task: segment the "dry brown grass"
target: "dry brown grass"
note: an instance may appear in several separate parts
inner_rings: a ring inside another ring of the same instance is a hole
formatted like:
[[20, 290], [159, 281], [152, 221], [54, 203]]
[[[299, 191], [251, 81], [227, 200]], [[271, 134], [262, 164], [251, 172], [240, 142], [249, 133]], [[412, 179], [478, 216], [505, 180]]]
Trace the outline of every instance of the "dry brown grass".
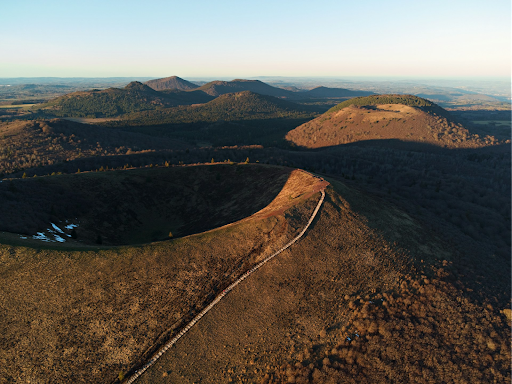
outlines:
[[[318, 218], [302, 240], [260, 270], [231, 293], [148, 371], [140, 379], [140, 383], [255, 383], [288, 382], [292, 383], [425, 382], [455, 381], [478, 382], [506, 379], [510, 368], [507, 352], [510, 345], [505, 315], [499, 313], [500, 307], [510, 305], [506, 303], [484, 308], [464, 297], [464, 293], [451, 284], [447, 273], [450, 263], [441, 261], [448, 252], [436, 255], [434, 250], [444, 248], [435, 238], [428, 237], [421, 226], [392, 207], [337, 184], [336, 191], [328, 187], [328, 195]], [[318, 199], [313, 197], [296, 210], [307, 213]], [[404, 246], [425, 245], [406, 251]], [[347, 336], [359, 341], [346, 344]], [[496, 349], [490, 352], [487, 341]], [[403, 238], [397, 238], [395, 233], [401, 233]], [[466, 327], [469, 322], [475, 330]], [[483, 338], [477, 335], [492, 335]]]
[[[114, 381], [120, 372], [125, 372], [143, 362], [157, 346], [164, 342], [185, 324], [218, 293], [256, 263], [291, 239], [302, 227], [306, 219], [292, 209], [287, 209], [285, 214], [276, 214], [283, 208], [277, 200], [273, 202], [275, 215], [268, 214], [216, 230], [171, 241], [136, 247], [121, 247], [101, 250], [77, 251], [38, 249], [0, 245], [0, 252], [0, 382], [68, 383], [72, 382], [105, 383]], [[271, 176], [273, 167], [258, 166], [270, 184], [285, 185], [290, 169], [277, 168], [278, 176], [286, 176], [281, 184]], [[295, 189], [301, 178], [306, 185], [313, 178], [305, 172], [294, 172], [291, 184], [284, 189], [287, 195], [300, 192]], [[300, 204], [304, 198], [296, 196], [295, 203]], [[250, 203], [258, 205], [253, 195]], [[208, 166], [208, 172], [218, 166]]]
[[[301, 240], [248, 278], [227, 296], [140, 378], [140, 383], [310, 382], [314, 383], [439, 382], [510, 382], [510, 331], [507, 316], [511, 303], [489, 301], [481, 306], [464, 293], [464, 276], [452, 274], [456, 261], [449, 249], [410, 217], [389, 205], [333, 180], [318, 217]], [[83, 252], [38, 250], [19, 247], [0, 246], [0, 345], [0, 376], [4, 382], [113, 383], [120, 373], [139, 365], [236, 277], [294, 236], [301, 229], [318, 202], [319, 194], [310, 194], [322, 185], [303, 172], [293, 172], [268, 211], [221, 229], [172, 241], [142, 246]], [[357, 340], [348, 344], [347, 337]]]
[[493, 136], [482, 138], [472, 134], [461, 125], [453, 122], [444, 117], [431, 114], [415, 108], [399, 104], [384, 104], [379, 106], [366, 107], [350, 106], [333, 113], [327, 113], [296, 128], [287, 134], [286, 139], [296, 145], [311, 148], [316, 148], [372, 140], [382, 140], [397, 139], [402, 141], [423, 143], [446, 148], [476, 148], [499, 143]]

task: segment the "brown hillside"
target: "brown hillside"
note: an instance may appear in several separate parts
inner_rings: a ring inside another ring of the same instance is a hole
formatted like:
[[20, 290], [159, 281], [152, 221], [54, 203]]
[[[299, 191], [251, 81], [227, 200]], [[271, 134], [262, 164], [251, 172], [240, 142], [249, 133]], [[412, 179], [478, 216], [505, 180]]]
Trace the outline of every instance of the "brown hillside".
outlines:
[[[253, 189], [253, 194], [242, 199], [249, 205], [255, 207], [264, 202], [271, 205], [264, 214], [220, 229], [169, 241], [134, 247], [94, 248], [84, 251], [70, 251], [56, 245], [51, 249], [0, 245], [0, 346], [0, 381], [22, 383], [113, 383], [121, 372], [126, 372], [147, 356], [152, 349], [178, 330], [223, 289], [259, 261], [294, 237], [307, 221], [310, 210], [295, 208], [303, 205], [307, 197], [320, 187], [322, 182], [305, 172], [287, 168], [260, 166], [223, 166], [181, 167], [185, 171], [197, 171], [192, 179], [199, 179], [197, 172], [221, 172], [222, 182], [239, 182], [238, 190], [231, 187], [231, 194], [239, 193]], [[262, 191], [252, 188], [247, 178], [235, 173], [237, 169], [247, 171], [259, 179]], [[233, 212], [234, 199], [228, 199], [222, 210]], [[189, 184], [190, 198], [194, 200], [195, 184]], [[147, 201], [156, 206], [164, 206], [158, 201]], [[209, 189], [222, 188], [210, 182]], [[311, 198], [316, 201], [319, 193]], [[163, 208], [161, 215], [168, 214]], [[152, 182], [146, 188], [152, 189]]]
[[167, 90], [180, 90], [185, 91], [194, 89], [199, 87], [193, 83], [176, 76], [172, 76], [170, 77], [162, 78], [158, 79], [150, 80], [144, 83], [151, 88], [158, 91]]
[[381, 105], [363, 106], [351, 105], [340, 110], [326, 113], [294, 129], [286, 135], [286, 139], [295, 145], [310, 148], [318, 148], [371, 140], [378, 140], [395, 139], [407, 142], [423, 143], [446, 148], [476, 148], [494, 144], [498, 142], [494, 137], [488, 135], [484, 138], [471, 134], [466, 128], [444, 116], [437, 115], [423, 110], [419, 108], [400, 104], [379, 104]]
[[[453, 272], [460, 267], [446, 247], [428, 235], [422, 227], [408, 216], [392, 207], [373, 200], [336, 182], [334, 188], [328, 187], [327, 196], [318, 218], [302, 240], [258, 271], [228, 295], [137, 381], [144, 384], [173, 383], [376, 383], [507, 382], [510, 378], [510, 355], [509, 302], [493, 303], [483, 307], [467, 297], [462, 286], [454, 285]], [[296, 211], [307, 215], [318, 200], [317, 194]]]

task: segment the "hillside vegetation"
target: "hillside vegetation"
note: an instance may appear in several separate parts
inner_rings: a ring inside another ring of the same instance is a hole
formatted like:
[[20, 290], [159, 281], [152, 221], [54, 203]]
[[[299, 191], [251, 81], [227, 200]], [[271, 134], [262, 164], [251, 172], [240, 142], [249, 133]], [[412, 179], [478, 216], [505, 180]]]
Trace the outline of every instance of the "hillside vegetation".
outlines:
[[324, 114], [298, 127], [287, 134], [286, 139], [295, 145], [310, 148], [317, 148], [350, 143], [379, 140], [378, 145], [385, 144], [385, 140], [399, 140], [404, 142], [430, 144], [437, 147], [460, 148], [476, 148], [499, 143], [492, 135], [481, 138], [477, 134], [472, 134], [463, 126], [452, 119], [447, 111], [427, 100], [415, 96], [379, 95], [347, 100], [332, 108]]
[[414, 107], [418, 107], [425, 111], [440, 114], [446, 114], [446, 111], [434, 103], [426, 99], [412, 95], [399, 95], [391, 94], [389, 95], [375, 95], [363, 97], [358, 97], [347, 100], [328, 110], [327, 113], [335, 112], [352, 105], [359, 106], [374, 106], [392, 104], [399, 104]]
[[[105, 90], [97, 90], [76, 92], [61, 96], [46, 103], [38, 105], [34, 108], [47, 114], [62, 117], [113, 117], [132, 112], [139, 111], [171, 107], [179, 105], [190, 104], [197, 102], [189, 94], [182, 98], [180, 92], [165, 93], [159, 92], [139, 82], [132, 82], [122, 89], [116, 88], [109, 88]], [[203, 95], [199, 95], [201, 101], [205, 99]]]
[[283, 98], [298, 99], [305, 98], [300, 92], [293, 92], [272, 86], [258, 80], [252, 80], [236, 79], [231, 81], [213, 81], [198, 88], [198, 89], [212, 96], [217, 96], [228, 93], [249, 91], [263, 95], [265, 95]]
[[[249, 214], [258, 206], [267, 208], [262, 213], [222, 229], [169, 241], [134, 247], [98, 248], [93, 247], [80, 251], [71, 251], [56, 244], [53, 249], [0, 245], [0, 261], [2, 268], [0, 291], [0, 344], [0, 378], [9, 382], [67, 383], [71, 382], [112, 383], [123, 373], [143, 362], [155, 348], [178, 331], [217, 294], [255, 264], [290, 240], [302, 229], [311, 213], [307, 200], [312, 195], [316, 201], [318, 179], [302, 171], [278, 167], [254, 166], [216, 166], [122, 172], [121, 177], [131, 180], [132, 196], [127, 188], [117, 193], [116, 173], [76, 175], [76, 179], [86, 179], [92, 184], [86, 189], [98, 198], [95, 187], [110, 195], [121, 193], [122, 200], [133, 203], [127, 207], [136, 210], [152, 205], [159, 210], [161, 218], [178, 215], [189, 224], [194, 222], [198, 208], [209, 213], [208, 221], [222, 224], [222, 215], [236, 221], [237, 204]], [[143, 187], [135, 183], [145, 184], [145, 191], [154, 193], [157, 180], [145, 181], [144, 176], [162, 178], [165, 172], [180, 186], [189, 190], [190, 207], [194, 203], [199, 204], [195, 212], [187, 212], [185, 200], [171, 207], [163, 198], [147, 201], [147, 195], [138, 197], [139, 208], [133, 206], [135, 192], [141, 193]], [[70, 188], [57, 199], [78, 203], [88, 197]], [[207, 183], [211, 196], [201, 188], [194, 192], [200, 182]], [[212, 183], [217, 174], [221, 174], [221, 180]], [[210, 200], [217, 211], [205, 205]]]
[[[11, 122], [0, 123], [0, 177], [16, 172], [22, 172], [26, 169], [32, 168], [31, 175], [36, 174], [42, 175], [40, 168], [77, 159], [88, 159], [129, 154], [147, 150], [180, 149], [185, 147], [185, 143], [167, 138], [157, 138], [141, 134], [121, 131], [59, 119], [28, 121], [19, 120]], [[104, 164], [100, 161], [98, 168]], [[86, 170], [83, 166], [81, 170]]]
[[259, 94], [249, 91], [225, 94], [205, 104], [154, 111], [148, 111], [131, 114], [120, 121], [112, 121], [105, 123], [107, 126], [155, 135], [210, 143], [214, 145], [232, 145], [265, 144], [282, 140], [284, 134], [296, 124], [310, 119], [316, 115], [307, 108], [291, 102]]
[[[491, 301], [483, 308], [475, 304], [465, 293], [464, 278], [459, 274], [463, 265], [455, 260], [449, 248], [426, 231], [412, 218], [390, 206], [334, 181], [328, 192], [319, 217], [303, 239], [232, 292], [211, 312], [139, 379], [141, 383], [221, 383], [230, 382], [255, 383], [384, 383], [407, 382], [425, 383], [438, 382], [505, 382], [510, 379], [509, 303]], [[314, 205], [318, 198], [308, 201], [309, 206]]]

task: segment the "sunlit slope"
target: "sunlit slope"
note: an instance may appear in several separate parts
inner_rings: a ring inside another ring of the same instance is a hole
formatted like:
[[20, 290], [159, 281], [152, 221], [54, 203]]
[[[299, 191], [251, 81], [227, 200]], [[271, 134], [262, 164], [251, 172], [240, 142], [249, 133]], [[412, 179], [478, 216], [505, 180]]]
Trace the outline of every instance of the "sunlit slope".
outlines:
[[[505, 302], [483, 305], [467, 296], [462, 281], [455, 283], [453, 272], [459, 269], [459, 279], [463, 279], [460, 268], [461, 264], [447, 248], [407, 215], [394, 208], [334, 181], [334, 188], [328, 187], [326, 198], [319, 215], [303, 239], [248, 279], [228, 296], [138, 380], [142, 383], [219, 383], [236, 382], [259, 383], [324, 383], [461, 382], [505, 382], [510, 379], [510, 333], [507, 317], [510, 312], [510, 303]], [[315, 205], [315, 200], [311, 199], [308, 204]]]
[[294, 129], [286, 135], [286, 139], [295, 145], [310, 148], [318, 148], [343, 144], [376, 140], [398, 140], [403, 142], [427, 144], [439, 147], [452, 148], [476, 148], [497, 143], [496, 139], [490, 136], [483, 138], [472, 134], [465, 128], [451, 118], [448, 112], [428, 100], [409, 95], [377, 95], [375, 96], [361, 97], [348, 100], [331, 109], [324, 114]]
[[[141, 246], [96, 249], [80, 252], [62, 249], [31, 248], [0, 245], [0, 344], [0, 378], [8, 382], [69, 383], [113, 383], [124, 372], [146, 359], [151, 350], [173, 335], [220, 292], [248, 269], [295, 237], [305, 224], [310, 214], [309, 201], [317, 201], [322, 182], [303, 171], [280, 168], [277, 177], [264, 166], [248, 166], [244, 169], [257, 175], [265, 190], [270, 189], [276, 191], [264, 212], [219, 229], [178, 239]], [[254, 208], [260, 204], [259, 192], [245, 198]], [[225, 175], [249, 183], [238, 175], [225, 173]], [[225, 202], [224, 209], [229, 210], [236, 201]], [[189, 191], [193, 196], [194, 185], [189, 185]], [[210, 166], [208, 170], [223, 166]], [[211, 190], [217, 186], [210, 183]]]

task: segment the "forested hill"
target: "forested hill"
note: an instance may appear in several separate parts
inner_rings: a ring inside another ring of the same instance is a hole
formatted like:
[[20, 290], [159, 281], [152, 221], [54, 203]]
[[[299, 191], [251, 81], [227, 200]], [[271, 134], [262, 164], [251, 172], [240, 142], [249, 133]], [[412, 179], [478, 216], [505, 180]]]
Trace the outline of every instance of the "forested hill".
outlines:
[[[184, 143], [166, 138], [157, 138], [141, 134], [112, 129], [60, 119], [53, 119], [49, 120], [27, 121], [20, 120], [9, 122], [0, 123], [0, 178], [8, 174], [26, 169], [45, 166], [86, 158], [90, 159], [92, 163], [104, 156], [111, 156], [129, 154], [150, 150], [181, 149], [185, 147]], [[37, 169], [34, 173], [42, 172]]]
[[198, 88], [198, 86], [193, 83], [176, 76], [169, 77], [163, 78], [158, 79], [150, 80], [144, 83], [146, 85], [157, 91], [166, 90], [180, 90], [184, 91]]
[[[123, 88], [109, 88], [105, 90], [95, 90], [71, 93], [54, 99], [47, 103], [36, 106], [36, 109], [50, 115], [62, 117], [112, 117], [132, 112], [171, 107], [186, 104], [192, 104], [197, 102], [187, 94], [185, 98], [180, 97], [183, 91], [179, 92], [166, 93], [156, 91], [148, 86], [139, 82], [132, 82]], [[203, 96], [200, 100], [204, 100]]]
[[170, 137], [180, 140], [184, 140], [197, 145], [264, 145], [274, 146], [284, 143], [284, 135], [291, 129], [317, 116], [317, 112], [312, 112], [309, 108], [270, 96], [262, 95], [248, 91], [237, 93], [225, 94], [207, 103], [203, 104], [149, 111], [142, 111], [124, 116], [122, 120], [110, 121], [103, 124], [110, 127], [162, 137]]
[[262, 95], [266, 95], [283, 98], [298, 99], [305, 98], [302, 92], [294, 92], [275, 87], [258, 80], [250, 80], [236, 79], [228, 82], [226, 81], [213, 81], [202, 86], [197, 90], [201, 90], [209, 95], [216, 96], [229, 93], [245, 91], [251, 91]]
[[225, 94], [205, 104], [160, 110], [139, 112], [128, 115], [125, 120], [111, 122], [108, 124], [113, 126], [134, 125], [158, 125], [172, 123], [215, 122], [222, 121], [230, 121], [253, 120], [272, 118], [292, 118], [311, 116], [315, 115], [306, 108], [291, 102], [273, 97], [259, 94], [249, 91], [245, 91], [237, 93]]

